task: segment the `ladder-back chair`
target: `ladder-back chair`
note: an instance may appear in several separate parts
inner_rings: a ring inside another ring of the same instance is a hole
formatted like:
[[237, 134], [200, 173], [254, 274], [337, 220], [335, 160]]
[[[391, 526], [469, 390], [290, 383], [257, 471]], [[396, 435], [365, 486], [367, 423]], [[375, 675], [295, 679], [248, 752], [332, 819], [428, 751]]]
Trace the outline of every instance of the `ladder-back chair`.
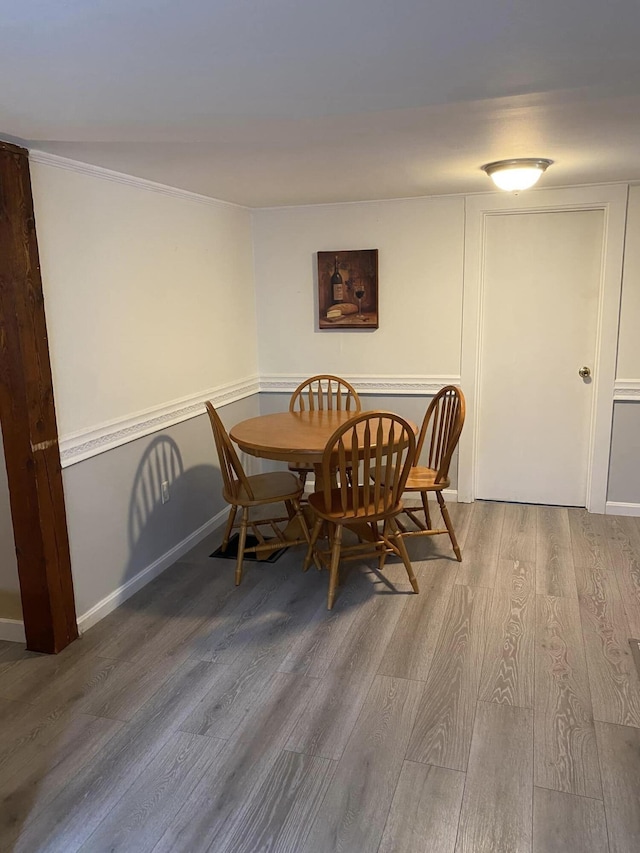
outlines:
[[[356, 390], [345, 380], [333, 375], [315, 375], [306, 380], [297, 387], [290, 399], [289, 412], [334, 410], [352, 412], [357, 415], [361, 410], [361, 404]], [[297, 474], [300, 478], [304, 487], [308, 473], [313, 472], [313, 465], [302, 461], [289, 463], [289, 470]]]
[[[337, 584], [340, 559], [353, 560], [376, 554], [381, 564], [386, 553], [394, 553], [402, 558], [414, 592], [418, 592], [418, 584], [395, 518], [402, 509], [402, 495], [415, 453], [415, 437], [411, 426], [399, 416], [385, 412], [367, 412], [355, 416], [336, 430], [327, 443], [322, 460], [324, 486], [322, 491], [311, 494], [309, 501], [316, 518], [304, 567], [306, 571], [314, 556], [330, 568], [327, 609], [333, 608]], [[353, 525], [361, 540], [357, 544], [342, 546], [343, 527]], [[317, 543], [324, 523], [329, 527], [330, 550], [320, 550]]]
[[[403, 512], [417, 525], [418, 530], [409, 530], [399, 523], [403, 537], [436, 535], [448, 533], [458, 562], [462, 558], [443, 493], [450, 486], [449, 471], [451, 459], [460, 437], [465, 417], [465, 400], [461, 389], [456, 386], [449, 385], [442, 388], [433, 399], [427, 409], [416, 446], [414, 463], [409, 473], [404, 492], [420, 492], [422, 507], [404, 508]], [[435, 492], [446, 529], [433, 529], [428, 502], [428, 492]], [[420, 465], [420, 459], [426, 448], [425, 465]], [[424, 521], [418, 515], [421, 511], [424, 515]]]
[[[257, 557], [278, 549], [300, 544], [308, 544], [310, 540], [308, 527], [300, 508], [300, 500], [303, 488], [299, 478], [290, 472], [277, 472], [247, 476], [227, 432], [217, 412], [210, 402], [205, 402], [212, 429], [223, 478], [223, 497], [231, 505], [221, 549], [226, 550], [232, 530], [239, 526], [239, 537], [235, 579], [236, 586], [241, 582], [244, 554], [255, 553]], [[250, 519], [250, 508], [283, 502], [287, 510], [287, 516]], [[285, 539], [283, 524], [288, 524], [295, 516], [301, 535]], [[258, 543], [249, 547], [245, 546], [249, 527]], [[269, 527], [271, 536], [267, 540], [259, 529], [264, 526]], [[240, 524], [234, 523], [239, 507], [242, 511]]]

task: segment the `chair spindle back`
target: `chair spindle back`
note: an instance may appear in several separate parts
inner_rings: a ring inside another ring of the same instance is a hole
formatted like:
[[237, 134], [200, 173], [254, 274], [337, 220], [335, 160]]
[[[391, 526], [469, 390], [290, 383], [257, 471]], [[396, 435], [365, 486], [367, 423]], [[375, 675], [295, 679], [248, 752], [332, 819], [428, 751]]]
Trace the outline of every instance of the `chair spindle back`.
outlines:
[[425, 442], [429, 433], [429, 446], [426, 466], [437, 471], [436, 483], [446, 480], [452, 456], [459, 439], [465, 419], [465, 400], [461, 389], [456, 386], [449, 385], [442, 388], [433, 399], [428, 407], [424, 418], [416, 448], [414, 466], [418, 466]]
[[399, 504], [415, 453], [415, 438], [412, 428], [402, 417], [391, 413], [376, 411], [356, 415], [336, 430], [327, 443], [323, 455], [324, 501], [327, 512], [332, 506], [332, 483], [338, 482], [342, 512], [355, 514], [372, 504], [377, 508], [376, 514], [384, 514], [394, 509]]
[[236, 494], [238, 482], [243, 486], [249, 499], [253, 500], [254, 496], [249, 482], [227, 432], [217, 412], [208, 400], [205, 404], [209, 416], [220, 464], [224, 487], [224, 495], [227, 500]]
[[316, 375], [301, 383], [293, 393], [290, 402], [289, 408], [290, 412], [301, 411], [313, 411], [334, 410], [358, 413], [362, 410], [357, 391], [345, 380], [333, 375]]

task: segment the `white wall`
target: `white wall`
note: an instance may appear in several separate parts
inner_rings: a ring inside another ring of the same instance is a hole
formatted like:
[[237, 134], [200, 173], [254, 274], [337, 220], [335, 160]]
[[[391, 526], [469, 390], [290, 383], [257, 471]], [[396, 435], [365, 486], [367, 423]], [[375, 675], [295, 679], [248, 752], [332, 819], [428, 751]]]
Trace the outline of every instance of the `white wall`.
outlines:
[[640, 380], [640, 186], [631, 186], [629, 195], [624, 263], [617, 374], [618, 379]]
[[32, 162], [32, 182], [59, 430], [62, 437], [257, 373], [256, 325], [250, 214], [244, 208], [169, 195], [48, 164]]
[[[141, 183], [98, 172], [91, 175], [80, 164], [31, 162], [32, 183], [59, 434], [61, 438], [135, 416], [139, 412], [244, 380], [257, 374], [257, 333], [250, 212], [243, 208], [153, 189]], [[208, 528], [225, 506], [220, 493], [218, 464], [208, 420], [204, 414], [65, 468], [63, 474], [77, 612], [81, 617], [97, 605], [101, 616], [114, 604], [104, 602], [124, 585], [142, 576], [149, 580], [184, 541], [191, 542], [195, 531]], [[17, 575], [4, 470], [4, 459], [0, 459], [0, 587], [17, 588]], [[223, 410], [232, 421], [258, 413], [256, 397], [238, 401]], [[160, 471], [170, 482], [171, 500], [163, 505], [157, 493], [159, 482], [143, 480]]]
[[[393, 201], [258, 210], [253, 213], [255, 266], [258, 311], [259, 361], [261, 377], [289, 374], [300, 376], [326, 371], [381, 380], [386, 376], [455, 376], [460, 374], [464, 239], [464, 200], [461, 196]], [[316, 252], [336, 249], [379, 248], [380, 329], [372, 332], [317, 330]], [[640, 380], [640, 185], [630, 187], [617, 369], [617, 379]], [[628, 459], [636, 452], [637, 440], [631, 436], [640, 434], [640, 395], [637, 402], [616, 414], [610, 461], [609, 499], [640, 504], [640, 487], [635, 466], [629, 466]]]
[[[456, 197], [260, 210], [253, 213], [255, 268], [257, 291], [260, 375], [321, 373], [389, 375], [457, 375], [460, 371], [460, 352], [464, 223], [464, 198]], [[317, 330], [316, 253], [320, 250], [370, 249], [379, 249], [379, 329], [374, 331]]]

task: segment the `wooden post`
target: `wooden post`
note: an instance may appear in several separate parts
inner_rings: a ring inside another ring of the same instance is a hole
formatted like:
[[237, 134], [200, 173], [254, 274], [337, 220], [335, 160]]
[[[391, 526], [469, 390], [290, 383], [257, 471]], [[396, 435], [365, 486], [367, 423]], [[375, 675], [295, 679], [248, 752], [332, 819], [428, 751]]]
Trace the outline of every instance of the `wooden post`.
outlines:
[[78, 636], [76, 619], [52, 382], [27, 150], [0, 140], [0, 411], [27, 645], [28, 650], [51, 653], [59, 652]]

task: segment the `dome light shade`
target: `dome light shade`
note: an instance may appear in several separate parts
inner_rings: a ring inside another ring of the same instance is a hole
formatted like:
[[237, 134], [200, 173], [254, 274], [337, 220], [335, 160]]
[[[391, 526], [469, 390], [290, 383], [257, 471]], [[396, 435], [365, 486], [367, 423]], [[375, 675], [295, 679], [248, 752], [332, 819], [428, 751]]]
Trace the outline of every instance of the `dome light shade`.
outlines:
[[516, 191], [528, 189], [536, 183], [541, 175], [553, 161], [548, 159], [540, 158], [521, 158], [498, 161], [487, 164], [481, 167], [492, 179], [497, 187], [506, 191]]

